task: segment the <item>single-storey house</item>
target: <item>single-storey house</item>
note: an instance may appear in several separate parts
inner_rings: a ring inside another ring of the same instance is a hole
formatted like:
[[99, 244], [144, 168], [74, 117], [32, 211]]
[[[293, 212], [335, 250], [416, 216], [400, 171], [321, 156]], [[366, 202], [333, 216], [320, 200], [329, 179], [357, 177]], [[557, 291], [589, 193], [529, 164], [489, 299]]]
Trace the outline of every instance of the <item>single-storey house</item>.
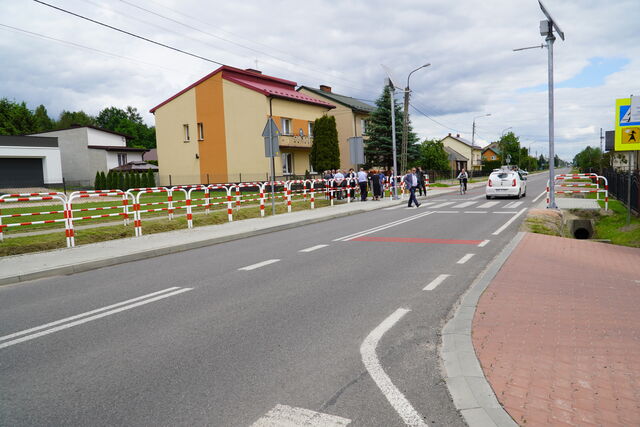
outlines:
[[61, 153], [58, 144], [58, 139], [53, 137], [14, 136], [0, 135], [0, 189], [49, 186], [61, 185], [62, 181]]

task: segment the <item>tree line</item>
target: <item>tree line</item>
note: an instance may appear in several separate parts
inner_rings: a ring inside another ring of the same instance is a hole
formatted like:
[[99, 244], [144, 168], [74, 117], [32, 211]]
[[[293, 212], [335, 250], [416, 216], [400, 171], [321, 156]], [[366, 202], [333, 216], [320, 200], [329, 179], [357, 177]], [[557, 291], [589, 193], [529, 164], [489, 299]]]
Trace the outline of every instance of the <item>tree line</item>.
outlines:
[[96, 172], [94, 183], [94, 190], [111, 190], [118, 189], [124, 191], [133, 188], [150, 188], [156, 186], [155, 177], [154, 173], [150, 170], [143, 172], [132, 172], [110, 171], [106, 174], [103, 172]]
[[16, 102], [3, 97], [0, 101], [0, 135], [25, 135], [70, 128], [74, 125], [87, 126], [93, 126], [127, 135], [132, 138], [126, 143], [131, 147], [152, 149], [156, 147], [155, 127], [146, 125], [135, 107], [127, 106], [124, 110], [113, 106], [104, 108], [95, 117], [82, 111], [71, 111], [63, 110], [57, 119], [50, 118], [45, 105], [39, 105], [33, 110], [29, 109], [25, 102]]

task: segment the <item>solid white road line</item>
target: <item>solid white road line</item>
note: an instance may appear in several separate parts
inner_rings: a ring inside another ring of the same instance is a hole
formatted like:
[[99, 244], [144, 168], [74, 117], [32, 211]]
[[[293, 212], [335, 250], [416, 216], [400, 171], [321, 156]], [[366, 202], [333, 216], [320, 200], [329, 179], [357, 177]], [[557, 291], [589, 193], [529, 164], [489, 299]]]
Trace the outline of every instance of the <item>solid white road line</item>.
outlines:
[[476, 254], [465, 254], [461, 259], [457, 261], [457, 264], [463, 264], [465, 263], [475, 255]]
[[493, 235], [497, 235], [499, 234], [505, 229], [521, 215], [527, 210], [527, 208], [523, 208], [503, 225], [494, 232]]
[[393, 383], [383, 369], [376, 355], [376, 348], [378, 343], [382, 336], [410, 310], [402, 308], [399, 308], [372, 331], [365, 339], [360, 348], [361, 357], [364, 364], [371, 377], [389, 402], [402, 419], [406, 425], [415, 426], [427, 426], [422, 417], [413, 407], [407, 399]]
[[531, 201], [533, 202], [531, 203], [534, 203], [544, 195], [546, 194], [546, 190], [544, 191]]
[[194, 288], [179, 288], [172, 292], [166, 293], [131, 304], [120, 307], [115, 309], [67, 323], [19, 338], [9, 341], [0, 344], [0, 349], [37, 338], [46, 335], [66, 329], [88, 322], [95, 320], [140, 306], [189, 291]]
[[319, 245], [314, 246], [304, 249], [303, 249], [298, 252], [310, 252], [329, 246], [325, 244], [321, 244]]
[[454, 206], [452, 206], [453, 209], [462, 208], [464, 208], [475, 204], [478, 202], [472, 201], [467, 201], [469, 202], [464, 202]]
[[172, 291], [181, 288], [177, 287], [172, 287], [166, 289], [141, 296], [104, 307], [61, 319], [56, 321], [41, 325], [14, 333], [0, 337], [0, 341], [4, 341], [20, 336], [58, 325], [63, 323], [71, 321], [115, 308], [124, 305], [155, 296], [163, 293]]
[[483, 240], [482, 242], [478, 244], [478, 247], [483, 247], [487, 245], [490, 241], [491, 240]]
[[253, 427], [273, 427], [280, 426], [284, 427], [305, 426], [313, 426], [332, 427], [347, 426], [352, 420], [336, 416], [325, 414], [302, 408], [288, 406], [278, 404], [262, 417], [250, 426]]
[[495, 201], [490, 201], [478, 206], [478, 208], [489, 208], [499, 204], [501, 202]]
[[332, 241], [348, 241], [353, 239], [359, 237], [392, 227], [398, 225], [432, 214], [434, 212], [427, 211], [422, 213], [411, 216], [395, 221], [388, 223], [369, 229], [365, 230], [335, 239]]
[[280, 259], [272, 259], [268, 260], [251, 265], [237, 269], [239, 270], [248, 271], [252, 270], [268, 265], [275, 263], [280, 261]]
[[447, 278], [451, 276], [448, 274], [441, 274], [427, 285], [423, 290], [428, 291], [430, 291], [434, 289], [440, 284]]
[[495, 211], [491, 213], [500, 214], [515, 214], [518, 212], [516, 211]]

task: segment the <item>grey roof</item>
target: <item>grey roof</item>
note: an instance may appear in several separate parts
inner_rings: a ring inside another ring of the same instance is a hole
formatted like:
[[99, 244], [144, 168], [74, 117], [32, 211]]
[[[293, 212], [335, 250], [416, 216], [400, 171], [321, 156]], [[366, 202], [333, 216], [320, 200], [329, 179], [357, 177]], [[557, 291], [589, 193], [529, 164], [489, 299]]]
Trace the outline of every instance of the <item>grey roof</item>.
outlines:
[[58, 147], [58, 138], [56, 137], [25, 136], [0, 135], [0, 146], [13, 146], [46, 147]]
[[330, 92], [326, 92], [319, 89], [312, 88], [307, 86], [302, 86], [297, 90], [305, 89], [312, 92], [317, 95], [319, 95], [350, 108], [355, 111], [368, 114], [376, 109], [376, 108], [355, 98]]
[[468, 161], [469, 159], [464, 156], [456, 151], [452, 149], [449, 147], [445, 146], [444, 149], [448, 154], [448, 157], [449, 161], [455, 160], [456, 161]]

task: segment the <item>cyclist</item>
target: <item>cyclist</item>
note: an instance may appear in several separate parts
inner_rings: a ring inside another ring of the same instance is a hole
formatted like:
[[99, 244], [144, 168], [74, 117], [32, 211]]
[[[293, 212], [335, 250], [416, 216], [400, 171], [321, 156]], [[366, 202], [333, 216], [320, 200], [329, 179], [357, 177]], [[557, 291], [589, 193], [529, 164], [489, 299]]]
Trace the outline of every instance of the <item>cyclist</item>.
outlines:
[[461, 194], [465, 194], [467, 190], [468, 174], [464, 168], [463, 168], [459, 174], [458, 174], [457, 178], [460, 182], [460, 190]]

